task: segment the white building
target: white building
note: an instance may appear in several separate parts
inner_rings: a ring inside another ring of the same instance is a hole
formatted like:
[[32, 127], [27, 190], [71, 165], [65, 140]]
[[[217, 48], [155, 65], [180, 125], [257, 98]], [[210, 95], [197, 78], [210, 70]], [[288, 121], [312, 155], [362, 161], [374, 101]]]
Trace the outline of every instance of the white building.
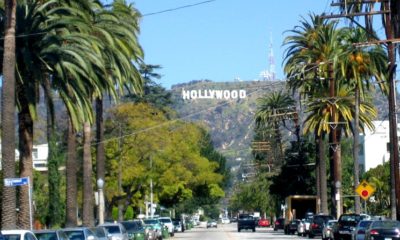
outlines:
[[[359, 156], [360, 168], [361, 172], [365, 172], [372, 168], [374, 168], [390, 160], [390, 153], [389, 144], [390, 140], [389, 133], [389, 121], [373, 121], [375, 128], [374, 132], [366, 128], [365, 131], [365, 135], [360, 135], [360, 151]], [[399, 137], [399, 126], [398, 124], [397, 130]]]
[[[37, 171], [46, 171], [48, 170], [47, 166], [48, 160], [48, 144], [43, 144], [39, 145], [34, 145], [32, 150], [33, 168]], [[17, 150], [15, 152], [15, 156], [17, 162], [19, 159], [19, 151]], [[1, 168], [1, 160], [0, 162], [0, 170]], [[0, 152], [1, 150], [1, 143], [0, 145]], [[0, 161], [1, 159], [1, 153], [0, 155]]]

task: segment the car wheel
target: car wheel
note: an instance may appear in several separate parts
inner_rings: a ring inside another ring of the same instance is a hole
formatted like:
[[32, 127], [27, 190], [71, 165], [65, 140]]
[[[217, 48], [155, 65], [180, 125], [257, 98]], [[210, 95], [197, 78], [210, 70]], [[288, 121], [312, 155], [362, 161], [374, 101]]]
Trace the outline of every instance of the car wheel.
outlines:
[[251, 230], [254, 232], [257, 230], [254, 228]]
[[241, 232], [241, 230], [242, 229], [238, 228], [238, 232]]
[[314, 235], [313, 234], [309, 234], [308, 237], [310, 238], [314, 238]]

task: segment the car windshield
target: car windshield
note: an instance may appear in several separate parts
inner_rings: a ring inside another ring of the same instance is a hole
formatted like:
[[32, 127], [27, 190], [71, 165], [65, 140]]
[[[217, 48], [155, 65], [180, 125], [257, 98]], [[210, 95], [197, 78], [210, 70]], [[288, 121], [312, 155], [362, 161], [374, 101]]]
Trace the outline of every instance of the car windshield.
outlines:
[[167, 218], [160, 218], [159, 220], [164, 223], [171, 223], [171, 220]]
[[144, 220], [144, 223], [147, 224], [156, 224], [159, 222], [157, 220], [153, 220], [147, 219], [149, 220]]
[[56, 240], [57, 238], [57, 234], [54, 232], [43, 232], [41, 233], [35, 233], [35, 237], [36, 236], [38, 240]]
[[112, 225], [114, 226], [103, 226], [107, 229], [108, 233], [112, 234], [116, 234], [121, 233], [119, 226], [116, 226]]
[[358, 222], [360, 220], [360, 216], [358, 215], [343, 215], [340, 217], [340, 221], [354, 222]]
[[370, 225], [372, 221], [361, 221], [359, 224], [359, 228], [366, 228]]
[[122, 222], [122, 223], [128, 232], [129, 231], [139, 230], [143, 227], [142, 226], [141, 222], [137, 221], [138, 222]]
[[85, 240], [84, 234], [83, 231], [79, 231], [79, 230], [77, 231], [65, 231], [65, 232], [68, 236], [69, 240]]
[[241, 215], [240, 214], [239, 219], [244, 220], [253, 220], [253, 216], [247, 215]]
[[330, 221], [329, 223], [328, 221], [328, 226], [333, 226], [337, 223], [335, 222]]
[[20, 240], [21, 236], [18, 234], [8, 234], [10, 235], [3, 234], [3, 236], [4, 240]]

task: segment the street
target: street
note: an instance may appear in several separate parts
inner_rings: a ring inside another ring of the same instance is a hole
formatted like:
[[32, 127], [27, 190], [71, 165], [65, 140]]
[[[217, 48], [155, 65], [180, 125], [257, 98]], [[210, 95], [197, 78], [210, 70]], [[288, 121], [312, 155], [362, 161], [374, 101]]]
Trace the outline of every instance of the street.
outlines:
[[204, 240], [238, 240], [247, 239], [251, 240], [268, 239], [280, 240], [295, 239], [305, 238], [294, 235], [284, 235], [282, 230], [274, 232], [272, 228], [257, 228], [255, 232], [243, 230], [242, 232], [237, 232], [237, 223], [232, 223], [228, 224], [218, 224], [218, 228], [208, 229], [204, 227], [198, 226], [190, 230], [183, 233], [176, 233], [174, 239], [178, 239], [191, 240], [195, 239]]

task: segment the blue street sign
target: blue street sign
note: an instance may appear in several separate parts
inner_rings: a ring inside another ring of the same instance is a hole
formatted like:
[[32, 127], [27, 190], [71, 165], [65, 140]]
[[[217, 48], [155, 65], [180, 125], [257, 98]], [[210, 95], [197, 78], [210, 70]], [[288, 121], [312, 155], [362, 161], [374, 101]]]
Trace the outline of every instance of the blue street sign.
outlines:
[[23, 177], [25, 178], [5, 178], [4, 181], [4, 185], [8, 187], [13, 187], [18, 186], [27, 185], [29, 181], [28, 177]]

